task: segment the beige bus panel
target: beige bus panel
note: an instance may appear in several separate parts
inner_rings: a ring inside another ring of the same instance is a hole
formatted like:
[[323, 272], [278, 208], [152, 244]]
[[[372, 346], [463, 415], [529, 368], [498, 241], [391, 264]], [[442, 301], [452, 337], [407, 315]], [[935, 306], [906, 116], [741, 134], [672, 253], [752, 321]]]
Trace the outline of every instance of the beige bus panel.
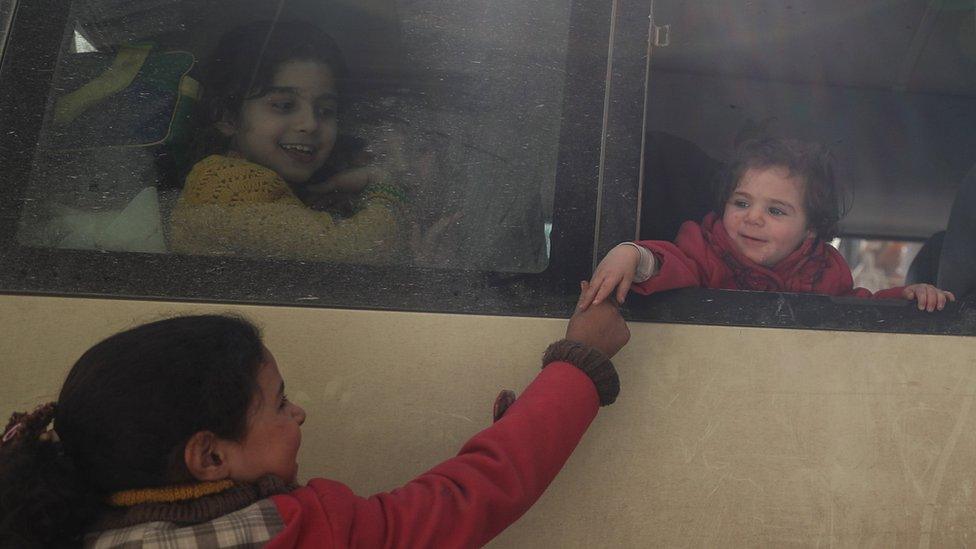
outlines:
[[[968, 338], [632, 323], [632, 343], [616, 358], [623, 386], [618, 403], [602, 411], [556, 481], [532, 510], [494, 542], [495, 547], [783, 546], [788, 545], [895, 546], [966, 545], [976, 540], [976, 433], [974, 339]], [[521, 389], [535, 374], [543, 347], [563, 333], [564, 320], [432, 314], [5, 296], [0, 299], [3, 369], [0, 397], [2, 415], [53, 398], [69, 365], [89, 344], [124, 327], [173, 313], [240, 311], [263, 325], [269, 346], [276, 354], [291, 397], [309, 411], [300, 458], [302, 477], [325, 476], [347, 483], [359, 494], [391, 489], [454, 453], [469, 436], [489, 425], [492, 400], [500, 388]]]

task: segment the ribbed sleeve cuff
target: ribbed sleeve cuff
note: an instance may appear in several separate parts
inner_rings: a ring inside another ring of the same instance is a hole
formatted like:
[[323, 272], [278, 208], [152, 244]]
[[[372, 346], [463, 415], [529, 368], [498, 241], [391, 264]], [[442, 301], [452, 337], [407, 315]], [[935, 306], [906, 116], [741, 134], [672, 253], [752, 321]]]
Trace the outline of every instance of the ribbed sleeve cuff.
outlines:
[[659, 269], [659, 262], [652, 252], [646, 248], [634, 242], [623, 242], [617, 246], [632, 246], [639, 252], [639, 261], [635, 271], [633, 282], [640, 283], [645, 282], [657, 273]]
[[585, 373], [593, 382], [598, 393], [601, 406], [605, 406], [613, 403], [619, 394], [619, 378], [614, 366], [610, 359], [602, 352], [596, 349], [574, 341], [563, 339], [552, 344], [548, 347], [543, 356], [543, 369], [551, 362], [561, 361], [572, 364]]

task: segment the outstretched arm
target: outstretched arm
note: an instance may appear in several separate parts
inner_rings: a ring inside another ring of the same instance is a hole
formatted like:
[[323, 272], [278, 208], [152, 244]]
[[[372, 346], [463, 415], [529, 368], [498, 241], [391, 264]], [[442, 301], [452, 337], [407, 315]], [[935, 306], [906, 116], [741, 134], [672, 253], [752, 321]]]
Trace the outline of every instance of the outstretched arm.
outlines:
[[317, 530], [318, 541], [331, 538], [337, 544], [368, 547], [477, 547], [486, 543], [520, 517], [538, 499], [567, 460], [597, 412], [600, 402], [611, 403], [616, 395], [616, 373], [608, 358], [626, 342], [630, 334], [614, 305], [604, 303], [575, 314], [567, 331], [567, 339], [552, 345], [546, 354], [544, 369], [500, 419], [467, 442], [457, 456], [438, 465], [401, 488], [367, 498], [355, 497], [347, 487], [333, 481], [317, 480], [291, 494], [274, 498], [287, 527], [269, 547], [288, 546], [302, 541], [308, 533]]

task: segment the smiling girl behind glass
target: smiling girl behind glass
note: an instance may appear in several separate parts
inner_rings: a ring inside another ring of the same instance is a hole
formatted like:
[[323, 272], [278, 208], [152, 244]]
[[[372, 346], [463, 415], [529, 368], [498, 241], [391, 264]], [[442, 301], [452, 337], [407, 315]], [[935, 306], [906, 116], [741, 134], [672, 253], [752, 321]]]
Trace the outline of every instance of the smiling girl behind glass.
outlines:
[[397, 188], [385, 182], [381, 172], [338, 150], [339, 82], [345, 70], [336, 42], [319, 29], [307, 23], [257, 22], [226, 33], [202, 69], [199, 132], [196, 145], [199, 160], [189, 172], [171, 220], [171, 247], [181, 253], [283, 257], [374, 263], [387, 261], [397, 247], [397, 210], [403, 196]]

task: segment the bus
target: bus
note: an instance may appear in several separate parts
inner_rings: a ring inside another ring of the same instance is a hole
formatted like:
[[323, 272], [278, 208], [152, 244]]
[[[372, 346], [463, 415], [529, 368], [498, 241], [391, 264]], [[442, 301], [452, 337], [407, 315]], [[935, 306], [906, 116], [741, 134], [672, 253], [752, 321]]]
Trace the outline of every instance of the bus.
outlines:
[[[707, 212], [709, 184], [741, 136], [770, 129], [829, 146], [849, 194], [836, 245], [849, 262], [858, 284], [874, 290], [915, 281], [938, 282], [951, 262], [969, 253], [954, 228], [973, 218], [965, 206], [976, 142], [976, 8], [963, 0], [781, 1], [573, 0], [8, 0], [0, 5], [0, 349], [4, 361], [0, 413], [7, 415], [55, 398], [70, 364], [93, 343], [128, 326], [177, 314], [233, 311], [258, 322], [297, 403], [307, 410], [299, 476], [335, 478], [362, 495], [393, 489], [456, 452], [466, 439], [490, 424], [493, 399], [502, 388], [520, 390], [535, 376], [545, 346], [562, 337], [580, 286], [608, 250], [623, 240], [673, 238], [674, 224]], [[623, 308], [633, 337], [615, 359], [623, 388], [616, 404], [603, 409], [554, 483], [528, 513], [493, 541], [492, 547], [803, 546], [929, 546], [969, 544], [976, 536], [976, 408], [975, 313], [963, 285], [956, 302], [931, 314], [906, 301], [690, 288], [628, 298]], [[226, 31], [256, 21], [311, 21], [335, 38], [349, 67], [339, 118], [340, 135], [404, 190], [403, 248], [383, 257], [341, 261], [279, 249], [190, 254], [173, 248], [171, 218], [189, 153], [202, 63]]]

